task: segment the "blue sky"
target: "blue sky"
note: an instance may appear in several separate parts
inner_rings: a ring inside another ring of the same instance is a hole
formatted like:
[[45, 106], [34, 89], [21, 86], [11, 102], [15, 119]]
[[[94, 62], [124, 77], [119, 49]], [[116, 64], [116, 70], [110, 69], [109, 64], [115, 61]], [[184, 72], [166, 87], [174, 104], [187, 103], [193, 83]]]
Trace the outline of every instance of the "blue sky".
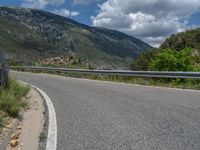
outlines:
[[48, 11], [67, 17], [71, 18], [77, 21], [88, 25], [95, 26], [99, 26], [114, 29], [139, 38], [150, 44], [154, 46], [158, 46], [169, 36], [174, 33], [181, 32], [189, 28], [195, 28], [200, 26], [200, 0], [0, 0], [0, 6], [15, 6], [29, 8], [33, 8], [40, 9]]

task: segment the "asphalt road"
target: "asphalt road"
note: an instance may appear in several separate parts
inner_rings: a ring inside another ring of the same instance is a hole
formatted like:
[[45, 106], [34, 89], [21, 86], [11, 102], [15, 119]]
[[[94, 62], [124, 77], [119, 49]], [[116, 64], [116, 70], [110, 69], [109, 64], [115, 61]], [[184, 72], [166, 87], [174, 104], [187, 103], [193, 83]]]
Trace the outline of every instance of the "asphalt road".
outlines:
[[12, 72], [10, 73], [18, 79], [32, 84], [42, 89], [48, 94], [52, 101], [56, 111], [58, 131], [58, 142], [57, 149], [60, 150], [200, 150], [200, 92], [192, 91], [158, 88], [140, 86], [125, 84], [121, 84], [72, 78], [26, 73]]

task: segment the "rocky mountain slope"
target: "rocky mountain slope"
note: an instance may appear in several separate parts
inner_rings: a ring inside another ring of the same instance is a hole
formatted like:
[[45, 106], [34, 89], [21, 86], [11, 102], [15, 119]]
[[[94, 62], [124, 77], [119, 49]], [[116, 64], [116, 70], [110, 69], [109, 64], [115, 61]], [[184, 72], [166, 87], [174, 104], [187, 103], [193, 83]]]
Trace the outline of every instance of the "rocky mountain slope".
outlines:
[[148, 50], [152, 48], [152, 47], [140, 40], [117, 31], [107, 29], [103, 28], [92, 27], [81, 24], [70, 19], [63, 17], [47, 12], [39, 10], [31, 9], [18, 8], [4, 7], [0, 7], [0, 49], [5, 52], [6, 58], [9, 64], [20, 64], [31, 65], [36, 63], [46, 58], [50, 57], [54, 57], [64, 55], [75, 55], [83, 61], [88, 63], [96, 68], [126, 68], [132, 60], [137, 57], [140, 53]]
[[181, 50], [185, 48], [192, 48], [200, 50], [200, 28], [196, 28], [196, 29], [187, 30], [187, 31], [180, 33], [171, 35], [161, 46], [160, 48], [162, 49], [169, 48], [173, 49], [174, 50]]

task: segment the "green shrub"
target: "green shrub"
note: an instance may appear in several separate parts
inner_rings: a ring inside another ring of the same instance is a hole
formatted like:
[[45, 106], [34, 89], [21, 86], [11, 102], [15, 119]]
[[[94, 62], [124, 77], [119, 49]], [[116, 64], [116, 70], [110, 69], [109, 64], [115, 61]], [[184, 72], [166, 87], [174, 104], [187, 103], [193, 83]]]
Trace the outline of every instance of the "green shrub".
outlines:
[[194, 71], [194, 68], [195, 70], [193, 63], [194, 65], [193, 59], [191, 55], [192, 50], [190, 49], [185, 49], [180, 51], [176, 51], [169, 49], [165, 49], [156, 55], [155, 59], [150, 62], [149, 66], [149, 70], [158, 71]]
[[154, 59], [156, 55], [159, 51], [159, 49], [155, 49], [157, 48], [153, 49], [149, 51], [141, 53], [137, 58], [138, 59], [135, 59], [131, 65], [131, 69], [133, 70], [137, 70], [137, 71], [141, 70], [146, 71], [149, 69], [149, 63]]
[[41, 142], [45, 140], [46, 140], [47, 136], [47, 134], [43, 132], [41, 134], [40, 132], [39, 141], [40, 142]]
[[21, 108], [26, 106], [27, 104], [26, 102], [22, 100], [22, 96], [23, 97], [28, 93], [29, 89], [29, 87], [21, 85], [21, 84], [14, 80], [10, 78], [9, 78], [8, 82], [5, 87], [5, 88], [0, 89], [0, 110], [6, 112], [9, 116], [16, 117], [21, 109]]
[[5, 112], [0, 110], [0, 127], [2, 127], [6, 121], [8, 117], [6, 113]]

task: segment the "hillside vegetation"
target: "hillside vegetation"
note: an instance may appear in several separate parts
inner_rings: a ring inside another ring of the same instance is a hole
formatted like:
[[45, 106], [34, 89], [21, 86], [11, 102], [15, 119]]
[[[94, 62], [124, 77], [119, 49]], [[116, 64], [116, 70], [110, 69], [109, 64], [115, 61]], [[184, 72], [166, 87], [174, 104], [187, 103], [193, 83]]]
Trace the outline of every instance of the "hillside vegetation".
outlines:
[[195, 29], [189, 30], [188, 30], [184, 32], [176, 34], [174, 34], [167, 39], [166, 40], [160, 47], [162, 49], [171, 48], [169, 49], [177, 50], [181, 50], [187, 48], [191, 48], [195, 49], [200, 50], [200, 28]]
[[39, 10], [19, 8], [0, 7], [0, 49], [4, 51], [9, 64], [14, 65], [33, 65], [44, 59], [51, 57], [74, 55], [80, 59], [83, 63], [87, 63], [95, 68], [102, 68], [106, 69], [117, 68], [127, 68], [130, 64], [132, 59], [136, 58], [140, 53], [151, 49], [151, 46], [136, 38], [132, 37], [120, 32], [103, 28], [92, 27], [81, 24], [70, 19], [47, 12]]
[[175, 34], [170, 37], [162, 44], [161, 44], [160, 48], [151, 50], [151, 51], [143, 53], [134, 61], [131, 68], [134, 70], [144, 70], [165, 71], [200, 71], [200, 28], [199, 28], [191, 30], [187, 30], [186, 32]]

